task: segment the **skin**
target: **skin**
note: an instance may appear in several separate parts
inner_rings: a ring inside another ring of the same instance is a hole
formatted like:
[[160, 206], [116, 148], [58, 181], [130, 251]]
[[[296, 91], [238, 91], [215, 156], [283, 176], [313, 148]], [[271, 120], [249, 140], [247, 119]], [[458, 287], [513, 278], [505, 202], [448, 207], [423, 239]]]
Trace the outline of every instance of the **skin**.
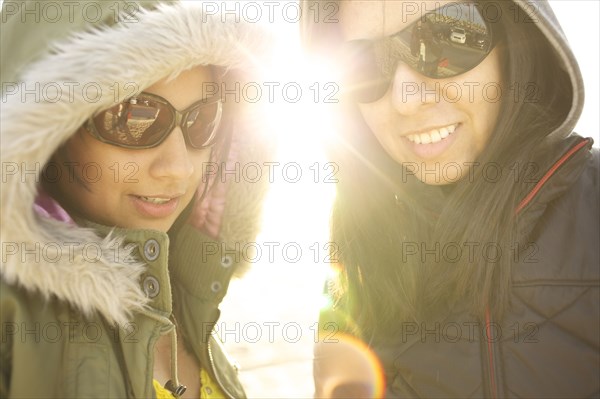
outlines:
[[357, 340], [341, 334], [335, 334], [335, 343], [330, 340], [319, 341], [315, 346], [314, 356], [316, 360], [315, 364], [314, 376], [318, 379], [315, 384], [315, 398], [370, 398], [383, 396], [382, 388], [381, 367], [379, 363], [374, 361], [375, 356], [364, 344], [360, 344]]
[[[396, 70], [388, 92], [378, 101], [358, 105], [362, 116], [386, 152], [397, 162], [402, 164], [424, 183], [435, 185], [452, 183], [469, 175], [470, 163], [475, 161], [489, 142], [499, 114], [501, 101], [490, 101], [499, 99], [496, 89], [486, 92], [482, 89], [487, 83], [497, 87], [501, 85], [500, 55], [497, 46], [477, 67], [461, 75], [446, 79], [431, 79], [420, 74], [400, 62]], [[425, 2], [401, 1], [355, 1], [349, 0], [340, 2], [340, 28], [344, 40], [372, 39], [393, 34], [403, 29], [418, 19], [420, 15], [433, 10], [434, 6]], [[438, 151], [414, 151], [415, 145], [405, 137], [456, 124], [456, 131], [443, 141], [452, 139]], [[469, 86], [474, 83], [480, 84], [469, 93]], [[440, 6], [451, 1], [439, 1]], [[456, 90], [457, 86], [461, 88], [462, 95]], [[417, 91], [410, 94], [409, 90]]]
[[[187, 389], [181, 397], [184, 399], [190, 398], [191, 399], [200, 397], [200, 369], [199, 365], [191, 354], [185, 349], [185, 345], [180, 336], [177, 337], [177, 345], [178, 375], [180, 383], [185, 385]], [[171, 352], [171, 339], [168, 333], [160, 337], [156, 344], [154, 352], [155, 357], [154, 361], [153, 378], [163, 385], [171, 378], [170, 368]]]
[[[66, 209], [86, 219], [104, 225], [138, 229], [150, 229], [166, 232], [189, 203], [201, 183], [204, 163], [210, 159], [210, 149], [196, 149], [187, 147], [180, 127], [175, 127], [168, 137], [157, 147], [139, 150], [123, 148], [99, 141], [83, 127], [57, 152], [54, 162], [62, 168], [62, 177], [52, 189], [58, 191], [58, 196]], [[195, 102], [208, 96], [203, 92], [203, 82], [214, 82], [210, 67], [197, 67], [181, 73], [176, 79], [169, 81], [161, 80], [143, 91], [166, 98], [176, 109], [183, 110]], [[136, 196], [157, 197], [177, 197], [177, 206], [169, 215], [156, 217], [145, 213], [136, 206]], [[72, 162], [74, 167], [65, 166], [65, 162]]]

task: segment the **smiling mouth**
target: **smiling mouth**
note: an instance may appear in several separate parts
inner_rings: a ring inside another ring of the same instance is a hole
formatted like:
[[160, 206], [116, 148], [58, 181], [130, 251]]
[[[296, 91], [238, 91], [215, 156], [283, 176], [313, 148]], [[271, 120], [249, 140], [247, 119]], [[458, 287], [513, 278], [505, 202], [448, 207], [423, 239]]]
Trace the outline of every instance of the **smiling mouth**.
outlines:
[[156, 205], [163, 205], [168, 203], [180, 197], [180, 196], [159, 197], [139, 196], [134, 196], [144, 202]]
[[458, 125], [457, 123], [437, 129], [433, 129], [427, 132], [422, 133], [418, 134], [413, 134], [405, 136], [408, 140], [416, 144], [434, 144], [439, 142], [443, 140], [453, 133], [454, 133]]
[[164, 204], [170, 201], [172, 199], [166, 198], [162, 198], [146, 197], [140, 196], [139, 198], [146, 202], [148, 202], [154, 204]]

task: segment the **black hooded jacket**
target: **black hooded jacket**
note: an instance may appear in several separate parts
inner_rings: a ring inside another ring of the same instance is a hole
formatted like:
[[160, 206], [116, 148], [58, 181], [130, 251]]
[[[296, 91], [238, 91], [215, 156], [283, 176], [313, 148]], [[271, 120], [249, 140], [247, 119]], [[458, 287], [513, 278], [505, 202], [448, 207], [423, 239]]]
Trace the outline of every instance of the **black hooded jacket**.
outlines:
[[[435, 398], [579, 398], [600, 397], [600, 297], [599, 170], [600, 156], [598, 148], [592, 148], [592, 140], [580, 137], [572, 131], [581, 113], [584, 98], [582, 77], [573, 54], [548, 2], [515, 0], [515, 4], [524, 12], [533, 13], [532, 20], [554, 50], [555, 61], [568, 75], [573, 93], [569, 110], [559, 127], [548, 133], [548, 140], [554, 143], [551, 150], [535, 164], [540, 167], [531, 181], [524, 184], [520, 202], [516, 209], [518, 234], [523, 244], [510, 254], [514, 259], [511, 273], [510, 308], [502, 320], [495, 320], [489, 311], [481, 318], [474, 317], [460, 305], [429, 322], [402, 322], [395, 331], [388, 331], [385, 338], [374, 338], [367, 343], [378, 357], [385, 377], [386, 397]], [[331, 381], [327, 362], [328, 348], [325, 344], [316, 347], [315, 376], [317, 392], [325, 392]], [[343, 313], [334, 310], [322, 312], [321, 324], [327, 327], [327, 321], [336, 320], [346, 324]], [[361, 384], [350, 383], [353, 388], [344, 387], [344, 382], [337, 381], [341, 391], [354, 389]]]

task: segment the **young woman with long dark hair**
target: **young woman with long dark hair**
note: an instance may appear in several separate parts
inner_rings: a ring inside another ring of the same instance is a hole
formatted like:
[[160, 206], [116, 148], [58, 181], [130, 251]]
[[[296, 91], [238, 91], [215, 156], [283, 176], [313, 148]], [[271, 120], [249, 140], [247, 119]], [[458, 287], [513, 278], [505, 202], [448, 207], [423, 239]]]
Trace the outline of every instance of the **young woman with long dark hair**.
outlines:
[[[342, 76], [338, 139], [329, 146], [329, 154], [339, 167], [337, 193], [332, 216], [332, 240], [337, 244], [340, 266], [337, 278], [328, 285], [333, 306], [322, 314], [322, 328], [334, 319], [336, 327], [362, 339], [378, 357], [386, 380], [386, 395], [394, 397], [585, 397], [599, 394], [599, 371], [600, 325], [598, 229], [598, 150], [592, 148], [592, 141], [572, 132], [583, 105], [583, 84], [577, 63], [547, 1], [495, 1], [459, 2], [353, 1], [304, 1], [303, 39], [310, 49], [335, 61]], [[344, 378], [345, 346], [324, 341], [316, 345], [315, 376], [318, 397], [365, 392], [362, 377]]]

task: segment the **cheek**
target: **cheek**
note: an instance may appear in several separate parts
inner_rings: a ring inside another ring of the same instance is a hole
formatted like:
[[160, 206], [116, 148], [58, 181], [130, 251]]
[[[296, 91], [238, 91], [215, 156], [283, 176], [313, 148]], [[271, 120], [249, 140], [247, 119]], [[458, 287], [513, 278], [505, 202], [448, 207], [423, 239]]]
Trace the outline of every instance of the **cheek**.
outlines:
[[136, 160], [136, 155], [130, 152], [126, 153], [121, 149], [117, 147], [103, 143], [84, 132], [78, 132], [72, 138], [66, 146], [62, 156], [64, 162], [70, 162], [74, 163], [77, 170], [82, 171], [89, 169], [100, 169], [102, 180], [110, 178], [108, 177], [117, 172], [116, 165], [120, 165], [122, 169], [125, 164], [133, 162], [139, 164]]
[[495, 128], [497, 123], [498, 117], [500, 113], [502, 101], [499, 100], [494, 102], [489, 102], [485, 104], [485, 110], [482, 110], [482, 115], [484, 115], [481, 122], [483, 131], [485, 136], [489, 138], [492, 134]]
[[[386, 103], [383, 99], [376, 102], [367, 104], [359, 104], [360, 113], [363, 119], [373, 134], [380, 140], [385, 140], [386, 135], [382, 134], [385, 132], [391, 127], [392, 121], [392, 112], [386, 107]], [[387, 99], [387, 96], [383, 97]]]
[[212, 151], [210, 148], [205, 150], [195, 151], [191, 154], [190, 159], [194, 166], [194, 172], [190, 178], [199, 186], [205, 182], [205, 179], [209, 179], [213, 177], [217, 172], [219, 166], [216, 160], [211, 159], [211, 155]]
[[195, 173], [201, 173], [207, 169], [208, 162], [214, 162], [211, 159], [212, 149], [204, 149], [206, 150], [195, 151], [195, 153], [191, 155], [191, 160], [194, 165]]
[[493, 132], [500, 112], [502, 102], [503, 90], [499, 83], [490, 81], [481, 85], [478, 93], [470, 98], [462, 100], [459, 105], [465, 113], [469, 115], [473, 134], [480, 147], [486, 144]]
[[500, 61], [500, 51], [496, 48], [480, 65], [464, 78], [463, 86], [477, 84], [476, 89], [473, 93], [466, 93], [461, 99], [460, 103], [464, 110], [470, 114], [474, 130], [474, 134], [477, 138], [478, 149], [480, 152], [489, 140], [496, 126], [497, 120], [501, 110], [503, 97], [510, 95], [506, 90], [506, 86], [502, 79]]
[[96, 204], [106, 202], [116, 198], [134, 188], [144, 179], [145, 174], [144, 165], [148, 164], [147, 160], [139, 156], [144, 154], [109, 145], [101, 142], [92, 137], [87, 137], [86, 133], [79, 133], [70, 140], [61, 153], [60, 160], [64, 172], [68, 173], [67, 178], [62, 185], [62, 190], [67, 194], [83, 198], [87, 202]]

